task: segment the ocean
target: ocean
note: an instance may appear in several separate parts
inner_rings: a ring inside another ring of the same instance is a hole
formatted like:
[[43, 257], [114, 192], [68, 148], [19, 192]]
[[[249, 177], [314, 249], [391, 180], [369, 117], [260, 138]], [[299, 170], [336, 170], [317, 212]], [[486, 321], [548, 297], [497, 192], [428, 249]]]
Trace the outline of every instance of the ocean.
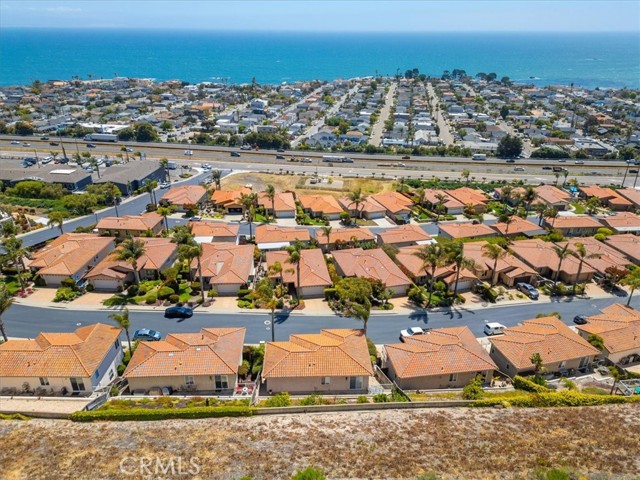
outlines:
[[414, 34], [392, 33], [286, 33], [236, 32], [85, 29], [29, 29], [7, 28], [0, 30], [0, 85], [28, 84], [35, 80], [70, 79], [74, 76], [84, 78], [110, 78], [118, 76], [184, 80], [192, 83], [224, 79], [230, 83], [246, 83], [255, 78], [258, 83], [277, 84], [299, 80], [348, 78], [357, 76], [392, 75], [415, 67], [429, 75], [440, 75], [444, 70], [463, 69], [470, 74], [495, 72], [499, 78], [506, 76], [517, 82], [531, 82], [537, 85], [566, 84], [589, 87], [640, 87], [640, 33], [434, 33]]

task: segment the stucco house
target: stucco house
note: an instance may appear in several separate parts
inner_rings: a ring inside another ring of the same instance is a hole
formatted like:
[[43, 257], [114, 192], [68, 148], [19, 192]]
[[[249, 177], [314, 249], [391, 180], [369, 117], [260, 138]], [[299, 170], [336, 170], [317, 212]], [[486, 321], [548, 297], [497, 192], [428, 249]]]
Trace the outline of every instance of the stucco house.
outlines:
[[93, 234], [71, 233], [65, 233], [44, 247], [32, 254], [32, 258], [27, 267], [33, 272], [39, 274], [45, 282], [47, 286], [54, 287], [60, 286], [63, 279], [70, 278], [77, 282], [94, 266], [104, 259], [115, 247], [113, 238], [97, 236]]
[[533, 373], [534, 367], [530, 359], [536, 353], [540, 355], [545, 373], [552, 373], [586, 368], [600, 352], [583, 338], [572, 330], [556, 317], [552, 316], [527, 320], [517, 326], [505, 328], [503, 335], [495, 336], [488, 338], [491, 343], [490, 356], [496, 364], [501, 372], [512, 377], [518, 374], [527, 373]]
[[170, 188], [162, 197], [162, 201], [168, 202], [168, 203], [177, 207], [177, 211], [183, 212], [186, 211], [185, 205], [200, 205], [207, 199], [207, 190], [204, 186], [198, 185], [184, 185]]
[[239, 224], [229, 224], [207, 221], [193, 221], [188, 224], [194, 237], [194, 240], [199, 243], [237, 243], [237, 239], [239, 230]]
[[89, 395], [97, 388], [107, 385], [117, 377], [117, 366], [121, 363], [123, 356], [122, 346], [119, 337], [122, 329], [113, 326], [98, 323], [81, 327], [70, 333], [41, 333], [34, 339], [12, 339], [0, 345], [0, 395], [15, 395], [28, 390], [40, 396], [64, 393], [79, 395]]
[[114, 217], [102, 217], [95, 226], [101, 235], [113, 236], [121, 238], [129, 236], [139, 236], [150, 230], [155, 234], [159, 234], [163, 228], [163, 217], [154, 212], [150, 212], [142, 215]]
[[293, 334], [287, 342], [267, 342], [263, 363], [262, 378], [269, 393], [286, 392], [297, 394], [323, 393], [332, 394], [361, 394], [368, 393], [369, 379], [374, 374], [363, 329], [324, 329], [316, 334]]
[[258, 205], [263, 206], [267, 215], [276, 217], [277, 218], [295, 218], [296, 210], [295, 198], [292, 192], [276, 192], [273, 201], [267, 196], [266, 192], [260, 192], [258, 198]]
[[151, 390], [157, 390], [168, 387], [177, 392], [206, 392], [227, 395], [233, 394], [238, 380], [238, 369], [242, 362], [243, 346], [246, 328], [202, 328], [199, 333], [169, 333], [164, 340], [153, 342], [140, 342], [123, 375], [129, 385], [130, 390], [135, 393], [147, 393]]
[[[267, 252], [266, 257], [267, 268], [271, 267], [274, 263], [279, 262], [283, 269], [282, 278], [283, 283], [288, 286], [289, 291], [294, 294], [297, 290], [297, 269], [299, 266], [300, 272], [300, 294], [305, 298], [320, 298], [324, 296], [324, 289], [330, 287], [332, 283], [324, 257], [320, 249], [304, 249], [300, 251], [300, 261], [299, 265], [293, 265], [288, 263], [289, 254], [284, 251], [275, 251]], [[278, 280], [281, 275], [274, 275], [273, 278]]]
[[387, 376], [405, 390], [420, 390], [444, 388], [462, 388], [479, 375], [485, 383], [490, 383], [494, 372], [497, 367], [487, 352], [479, 343], [469, 328], [465, 326], [451, 328], [429, 329], [423, 334], [406, 338], [403, 343], [385, 345], [383, 352], [383, 367], [387, 368]]
[[[254, 262], [254, 244], [238, 245], [231, 243], [202, 243], [201, 269], [204, 283], [203, 288], [207, 290], [214, 287], [219, 295], [236, 295], [239, 289], [252, 281], [255, 273]], [[191, 270], [192, 278], [198, 278], [198, 259], [194, 258], [191, 264]]]

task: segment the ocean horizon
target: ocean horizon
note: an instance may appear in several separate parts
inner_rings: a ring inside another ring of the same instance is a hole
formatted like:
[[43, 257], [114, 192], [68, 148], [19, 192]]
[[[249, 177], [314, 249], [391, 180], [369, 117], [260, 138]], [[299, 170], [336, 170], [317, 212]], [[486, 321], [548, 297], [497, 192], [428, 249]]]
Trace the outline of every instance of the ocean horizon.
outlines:
[[158, 80], [178, 79], [192, 83], [225, 80], [229, 83], [249, 83], [254, 77], [258, 83], [269, 84], [317, 79], [322, 80], [402, 73], [407, 69], [418, 68], [422, 74], [440, 76], [444, 70], [463, 69], [469, 74], [496, 72], [499, 78], [507, 75], [512, 81], [532, 83], [539, 86], [559, 84], [589, 87], [640, 88], [640, 32], [579, 33], [453, 32], [422, 33], [260, 32], [189, 30], [68, 29], [4, 28], [0, 30], [0, 86], [29, 84], [36, 80], [69, 80], [76, 75], [82, 78], [112, 78], [116, 76], [151, 78]]

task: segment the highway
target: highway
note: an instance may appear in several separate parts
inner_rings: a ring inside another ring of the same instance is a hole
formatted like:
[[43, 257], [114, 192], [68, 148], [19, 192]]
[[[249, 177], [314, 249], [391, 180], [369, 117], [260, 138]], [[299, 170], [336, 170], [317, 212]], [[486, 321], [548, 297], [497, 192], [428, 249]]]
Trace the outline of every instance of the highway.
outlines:
[[[410, 314], [372, 313], [366, 332], [377, 344], [392, 343], [398, 340], [400, 330], [412, 326], [420, 326], [424, 328], [441, 328], [467, 325], [477, 337], [484, 336], [482, 331], [485, 321], [497, 321], [507, 326], [513, 326], [524, 320], [533, 318], [539, 313], [559, 312], [564, 322], [571, 325], [575, 314], [592, 315], [598, 313], [600, 309], [613, 303], [626, 302], [626, 298], [578, 299], [505, 306], [488, 306], [484, 308], [467, 309], [463, 306], [441, 311], [427, 312], [423, 310], [417, 310]], [[247, 311], [240, 314], [221, 311], [214, 313], [200, 313], [196, 312], [192, 318], [180, 321], [163, 318], [163, 307], [159, 307], [156, 311], [150, 312], [134, 310], [130, 311], [131, 331], [141, 328], [151, 328], [159, 331], [163, 334], [175, 332], [197, 332], [203, 327], [228, 327], [243, 326], [247, 328], [246, 343], [254, 343], [272, 338], [263, 321], [270, 320], [270, 314], [266, 312]], [[32, 338], [42, 331], [60, 332], [71, 331], [80, 326], [98, 322], [113, 323], [108, 317], [114, 310], [74, 310], [64, 306], [57, 308], [42, 308], [15, 304], [2, 316], [9, 337], [23, 337]], [[281, 313], [276, 321], [275, 332], [276, 340], [286, 340], [291, 333], [307, 333], [316, 332], [323, 328], [362, 328], [362, 323], [354, 319], [335, 316], [317, 316], [294, 312], [289, 315]], [[631, 301], [633, 308], [640, 309], [640, 294]]]

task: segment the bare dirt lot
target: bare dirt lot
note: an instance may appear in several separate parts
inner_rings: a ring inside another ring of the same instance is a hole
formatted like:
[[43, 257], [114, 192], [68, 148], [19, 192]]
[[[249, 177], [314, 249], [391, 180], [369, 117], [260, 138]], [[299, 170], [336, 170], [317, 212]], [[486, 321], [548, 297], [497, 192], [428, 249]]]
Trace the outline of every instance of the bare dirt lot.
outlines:
[[124, 473], [120, 468], [121, 461], [129, 471], [138, 457], [182, 458], [185, 463], [195, 456], [200, 470], [197, 476], [165, 474], [148, 478], [239, 479], [243, 474], [265, 480], [289, 478], [293, 472], [311, 465], [324, 468], [330, 478], [412, 479], [424, 472], [436, 472], [446, 479], [526, 479], [535, 468], [561, 466], [581, 472], [584, 478], [604, 478], [592, 474], [603, 473], [606, 478], [636, 479], [640, 473], [640, 405], [548, 409], [441, 409], [364, 412], [149, 422], [95, 423], [81, 424], [54, 420], [0, 421], [0, 477], [5, 480], [28, 479], [96, 479], [145, 478], [141, 475]]
[[[243, 187], [248, 184], [252, 185], [253, 191], [259, 192], [265, 190], [267, 184], [271, 184], [275, 186], [276, 191], [294, 191], [299, 194], [329, 194], [335, 196], [343, 196], [347, 192], [352, 191], [357, 188], [361, 188], [363, 194], [367, 195], [392, 190], [394, 187], [394, 182], [390, 180], [377, 180], [361, 178], [344, 179], [342, 192], [331, 189], [324, 190], [320, 188], [308, 189], [302, 188], [305, 181], [309, 176], [267, 174], [251, 172], [246, 172], [229, 176], [223, 179], [221, 183], [223, 189], [235, 189]], [[341, 177], [335, 176], [334, 179], [337, 180]]]

